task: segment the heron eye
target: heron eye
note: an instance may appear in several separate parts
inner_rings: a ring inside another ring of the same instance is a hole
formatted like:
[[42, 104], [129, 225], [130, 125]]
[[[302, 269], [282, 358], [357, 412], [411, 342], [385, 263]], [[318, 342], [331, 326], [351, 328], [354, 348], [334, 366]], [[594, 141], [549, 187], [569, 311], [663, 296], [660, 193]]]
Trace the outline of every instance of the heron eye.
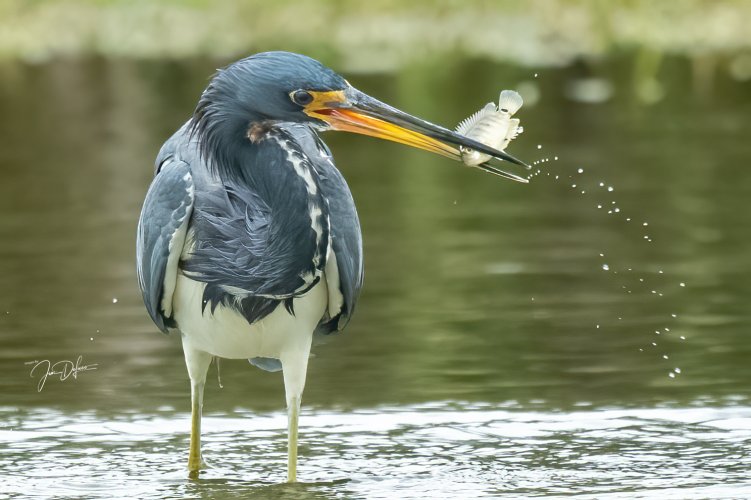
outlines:
[[308, 92], [303, 90], [296, 90], [291, 95], [292, 100], [297, 104], [303, 106], [310, 104], [314, 99], [312, 95]]

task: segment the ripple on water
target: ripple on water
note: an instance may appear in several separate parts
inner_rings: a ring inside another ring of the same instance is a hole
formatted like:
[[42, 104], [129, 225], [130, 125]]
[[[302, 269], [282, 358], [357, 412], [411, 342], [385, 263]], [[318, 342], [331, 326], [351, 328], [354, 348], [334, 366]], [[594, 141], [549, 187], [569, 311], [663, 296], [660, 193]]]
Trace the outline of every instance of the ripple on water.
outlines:
[[747, 473], [751, 465], [751, 407], [619, 409], [544, 412], [522, 411], [495, 405], [440, 403], [409, 407], [390, 407], [350, 412], [305, 411], [302, 418], [300, 485], [282, 485], [286, 455], [285, 416], [281, 413], [256, 414], [242, 409], [232, 414], [210, 414], [204, 418], [204, 454], [212, 466], [198, 481], [187, 481], [183, 466], [186, 457], [188, 414], [123, 415], [105, 418], [88, 413], [68, 414], [53, 410], [37, 410], [19, 415], [19, 410], [5, 409], [2, 414], [0, 465], [4, 471], [0, 491], [41, 497], [144, 498], [227, 496], [256, 493], [270, 499], [302, 495], [349, 498], [390, 498], [398, 491], [401, 498], [516, 497], [523, 495], [577, 495], [581, 498], [684, 498], [688, 497], [719, 498], [751, 494]]

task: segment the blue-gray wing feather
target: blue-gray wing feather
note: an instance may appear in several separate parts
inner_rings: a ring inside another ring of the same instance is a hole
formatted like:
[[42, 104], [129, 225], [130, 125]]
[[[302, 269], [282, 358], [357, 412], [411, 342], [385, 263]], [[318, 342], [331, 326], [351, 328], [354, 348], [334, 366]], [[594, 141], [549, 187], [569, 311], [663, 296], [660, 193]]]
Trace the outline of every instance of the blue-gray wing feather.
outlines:
[[336, 256], [340, 289], [344, 301], [341, 312], [332, 318], [325, 319], [318, 327], [317, 333], [327, 334], [342, 330], [348, 323], [352, 317], [364, 281], [364, 266], [361, 229], [355, 204], [348, 185], [340, 171], [335, 167], [331, 152], [327, 145], [314, 134], [309, 141], [304, 135], [299, 140], [311, 158], [318, 158], [313, 163], [318, 173], [321, 190], [328, 201], [331, 223], [332, 249]]
[[171, 300], [175, 285], [179, 260], [185, 241], [187, 229], [193, 207], [194, 195], [194, 187], [189, 164], [169, 157], [160, 163], [159, 169], [147, 193], [139, 220], [137, 235], [137, 274], [145, 305], [151, 318], [161, 331], [167, 333], [168, 329], [175, 326], [172, 320]]
[[342, 330], [347, 324], [351, 318], [363, 284], [364, 273], [362, 239], [359, 220], [353, 199], [345, 180], [340, 172], [332, 167], [321, 182], [321, 188], [328, 200], [331, 220], [332, 248], [336, 256], [341, 290], [344, 300], [343, 308], [338, 317], [333, 318], [334, 322], [322, 324], [319, 330], [332, 332]]
[[[184, 127], [163, 145], [157, 160], [157, 173], [147, 196], [139, 223], [138, 244], [138, 275], [146, 306], [153, 320], [163, 332], [176, 325], [171, 317], [171, 299], [176, 273], [181, 272], [198, 281], [205, 282], [204, 303], [212, 309], [220, 303], [237, 309], [252, 323], [269, 314], [282, 302], [291, 310], [292, 299], [305, 292], [308, 287], [301, 287], [300, 277], [325, 266], [325, 257], [313, 267], [313, 255], [326, 250], [316, 246], [307, 203], [291, 205], [291, 200], [304, 200], [304, 188], [293, 168], [283, 168], [281, 150], [266, 152], [262, 162], [253, 157], [241, 158], [240, 164], [253, 166], [253, 176], [242, 183], [223, 182], [213, 177], [189, 136], [188, 128]], [[328, 240], [336, 257], [342, 303], [341, 309], [323, 318], [316, 333], [329, 333], [343, 329], [352, 316], [363, 282], [363, 259], [360, 226], [353, 200], [346, 182], [331, 160], [330, 151], [308, 127], [287, 127], [284, 131], [292, 142], [287, 148], [299, 147], [312, 168], [322, 196], [317, 202], [330, 217], [330, 237], [324, 232], [320, 241], [323, 246]], [[188, 226], [194, 243], [187, 254], [182, 253]], [[254, 364], [267, 370], [278, 368], [261, 359], [253, 359]], [[263, 146], [273, 146], [272, 140], [258, 144], [259, 154], [264, 152]]]

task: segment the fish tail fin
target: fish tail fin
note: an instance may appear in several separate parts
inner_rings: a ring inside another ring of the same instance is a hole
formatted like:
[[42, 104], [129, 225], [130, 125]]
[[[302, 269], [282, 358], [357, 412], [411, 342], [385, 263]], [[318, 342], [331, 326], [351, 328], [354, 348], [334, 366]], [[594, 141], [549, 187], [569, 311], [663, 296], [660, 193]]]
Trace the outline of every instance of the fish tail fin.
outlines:
[[459, 123], [455, 130], [458, 134], [465, 135], [482, 119], [489, 114], [496, 112], [496, 106], [492, 103], [488, 103], [481, 109]]
[[504, 90], [500, 93], [499, 104], [499, 110], [508, 112], [510, 115], [514, 115], [523, 105], [523, 100], [520, 94], [512, 90]]

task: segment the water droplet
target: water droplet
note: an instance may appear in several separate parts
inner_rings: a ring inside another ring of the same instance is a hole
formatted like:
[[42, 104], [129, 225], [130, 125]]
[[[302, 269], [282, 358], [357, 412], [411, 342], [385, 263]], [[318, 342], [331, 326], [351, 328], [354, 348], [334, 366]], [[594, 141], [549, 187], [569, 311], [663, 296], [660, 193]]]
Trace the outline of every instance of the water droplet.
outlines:
[[[580, 168], [576, 171], [580, 174], [584, 172], [583, 168]], [[556, 158], [557, 160], [557, 157]]]
[[537, 147], [538, 150], [542, 149], [542, 145], [540, 144], [538, 144]]
[[557, 161], [558, 160], [558, 156], [555, 156], [554, 159], [555, 160]]
[[599, 254], [600, 257], [604, 257], [604, 254], [602, 253]]
[[602, 269], [606, 271], [610, 269], [609, 268], [608, 264], [603, 264], [602, 267]]
[[602, 207], [602, 205], [598, 204], [597, 207], [599, 209], [603, 208]]
[[572, 184], [571, 186], [572, 188], [576, 188], [577, 187], [576, 184]]
[[674, 370], [674, 371], [676, 374], [680, 374], [681, 373], [681, 369], [678, 367], [677, 366]]
[[656, 347], [657, 345], [657, 343], [656, 342], [652, 342], [651, 345]]
[[670, 332], [670, 329], [666, 327], [665, 326], [664, 331], [669, 332]]
[[685, 340], [687, 338], [685, 336], [681, 336], [679, 337], [681, 340]]
[[673, 313], [672, 312], [671, 317], [676, 318], [677, 318], [677, 314]]
[[90, 337], [90, 341], [93, 341], [93, 337]]
[[630, 222], [631, 220], [631, 218], [626, 218], [626, 222]]
[[661, 356], [664, 358], [662, 359], [666, 359], [666, 360], [670, 358], [668, 357], [670, 356], [666, 355]]
[[671, 372], [667, 375], [671, 378], [675, 378], [675, 374]]
[[680, 288], [681, 287], [685, 287], [686, 286], [684, 282], [683, 282], [679, 283]]
[[608, 186], [607, 190], [610, 192], [614, 191], [614, 188], [612, 186]]
[[647, 222], [643, 222], [643, 226], [648, 226], [648, 223]]
[[538, 73], [535, 73], [534, 76], [534, 78], [537, 78], [538, 77]]
[[113, 305], [114, 304], [118, 303], [118, 299], [117, 298], [113, 298], [112, 301]]
[[598, 325], [597, 323], [596, 328], [599, 329], [600, 327], [599, 323]]
[[615, 209], [614, 207], [614, 212], [617, 213], [621, 212], [620, 211], [620, 209], [616, 207]]

